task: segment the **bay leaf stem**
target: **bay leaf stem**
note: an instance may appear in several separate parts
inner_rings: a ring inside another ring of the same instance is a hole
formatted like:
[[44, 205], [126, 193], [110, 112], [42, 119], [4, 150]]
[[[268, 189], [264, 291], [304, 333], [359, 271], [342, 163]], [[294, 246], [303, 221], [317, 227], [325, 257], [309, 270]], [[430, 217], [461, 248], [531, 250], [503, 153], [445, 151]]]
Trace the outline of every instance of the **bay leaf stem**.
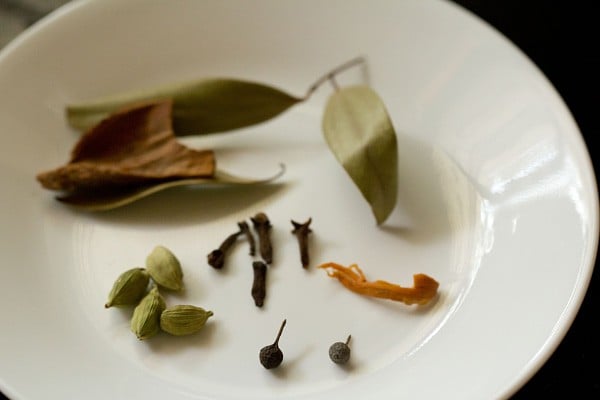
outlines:
[[338, 92], [340, 88], [335, 78], [335, 76], [334, 74], [330, 74], [328, 78], [329, 81], [333, 87], [334, 91]]
[[366, 62], [365, 57], [359, 56], [348, 61], [336, 67], [320, 77], [311, 85], [304, 96], [303, 100], [307, 100], [324, 82], [329, 81], [331, 82], [337, 92], [339, 87], [335, 81], [334, 76], [348, 69], [357, 65], [362, 64]]

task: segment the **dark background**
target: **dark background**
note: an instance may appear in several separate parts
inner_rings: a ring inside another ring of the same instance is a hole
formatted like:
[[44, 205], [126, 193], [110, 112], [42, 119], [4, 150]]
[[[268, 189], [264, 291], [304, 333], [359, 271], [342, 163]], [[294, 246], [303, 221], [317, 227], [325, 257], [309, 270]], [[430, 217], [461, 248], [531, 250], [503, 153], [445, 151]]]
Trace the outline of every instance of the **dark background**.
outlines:
[[[597, 152], [590, 141], [600, 130], [600, 124], [595, 111], [600, 105], [600, 16], [592, 10], [597, 1], [507, 0], [452, 0], [456, 3], [470, 10], [492, 25], [523, 50], [551, 81], [569, 108], [579, 126], [592, 157]], [[599, 273], [596, 269], [585, 298], [577, 317], [561, 344], [545, 365], [537, 373], [512, 399], [554, 398], [566, 393], [569, 398], [600, 398], [600, 378], [594, 363], [598, 360], [598, 352], [600, 336], [594, 320], [594, 309], [598, 304]], [[594, 159], [594, 168], [598, 177], [597, 163]], [[0, 400], [6, 399], [0, 393]]]
[[[592, 157], [598, 153], [590, 141], [600, 132], [598, 109], [600, 105], [600, 14], [594, 11], [599, 1], [507, 0], [452, 0], [484, 19], [507, 37], [529, 56], [553, 84], [571, 111], [582, 133]], [[595, 319], [595, 309], [598, 305], [599, 272], [596, 267], [584, 301], [574, 322], [561, 344], [545, 365], [538, 372], [512, 399], [560, 398], [564, 393], [569, 395], [565, 398], [600, 399], [600, 373], [595, 364], [598, 358], [600, 336]], [[598, 162], [593, 160], [595, 172], [598, 177]]]

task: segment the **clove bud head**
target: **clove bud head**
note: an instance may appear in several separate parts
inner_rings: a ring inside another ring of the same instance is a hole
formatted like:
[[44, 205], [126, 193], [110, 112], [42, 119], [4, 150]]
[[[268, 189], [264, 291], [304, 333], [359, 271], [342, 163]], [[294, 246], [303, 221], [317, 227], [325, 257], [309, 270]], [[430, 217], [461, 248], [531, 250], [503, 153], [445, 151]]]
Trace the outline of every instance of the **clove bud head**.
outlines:
[[221, 269], [224, 265], [225, 257], [225, 253], [220, 249], [216, 249], [210, 252], [207, 256], [207, 261], [209, 265], [216, 269]]

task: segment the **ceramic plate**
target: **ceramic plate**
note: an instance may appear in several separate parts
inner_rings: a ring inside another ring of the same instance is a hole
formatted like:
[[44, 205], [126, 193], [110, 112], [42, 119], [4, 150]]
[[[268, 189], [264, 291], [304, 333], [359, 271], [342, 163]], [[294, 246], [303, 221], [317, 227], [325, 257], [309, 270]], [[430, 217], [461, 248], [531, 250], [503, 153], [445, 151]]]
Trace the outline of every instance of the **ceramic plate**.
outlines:
[[[456, 6], [443, 1], [209, 1], [107, 0], [74, 2], [53, 13], [6, 47], [0, 55], [0, 120], [2, 203], [0, 228], [2, 232], [0, 378], [1, 390], [14, 399], [230, 399], [499, 398], [511, 395], [527, 381], [550, 356], [570, 326], [588, 286], [596, 254], [598, 234], [598, 198], [589, 156], [573, 119], [552, 86], [522, 53], [488, 26]], [[320, 128], [324, 103], [334, 88], [325, 84], [309, 100], [266, 123], [229, 133], [185, 138], [187, 146], [215, 149], [219, 168], [242, 175], [265, 178], [285, 163], [287, 172], [273, 185], [236, 189], [174, 188], [113, 211], [93, 213], [70, 209], [37, 184], [35, 174], [64, 163], [79, 135], [65, 124], [64, 105], [108, 94], [204, 77], [232, 77], [262, 82], [301, 96], [322, 73], [358, 55], [367, 63], [338, 75], [337, 85], [368, 84], [381, 95], [399, 136], [399, 200], [387, 223], [377, 227], [370, 209], [326, 145]], [[180, 294], [165, 293], [167, 304], [195, 304], [215, 312], [201, 333], [186, 337], [159, 336], [140, 342], [129, 330], [130, 309], [103, 308], [114, 279], [127, 268], [144, 265], [146, 256], [159, 244], [170, 248], [182, 264], [186, 289]], [[205, 257], [242, 221], [263, 210], [273, 224], [274, 260], [268, 271], [268, 292], [263, 309], [255, 306], [250, 295], [253, 259], [242, 241], [231, 251], [223, 271], [209, 268]], [[347, 290], [315, 266], [330, 260], [345, 265], [357, 263], [371, 280], [382, 279], [410, 287], [414, 273], [425, 273], [440, 281], [439, 295], [430, 306], [420, 307], [362, 297]], [[290, 219], [301, 221], [312, 217], [311, 266], [302, 270]], [[279, 343], [284, 353], [283, 365], [268, 372], [258, 363], [258, 349], [273, 342], [282, 319], [288, 322]], [[352, 362], [342, 368], [329, 360], [328, 347], [351, 334]]]

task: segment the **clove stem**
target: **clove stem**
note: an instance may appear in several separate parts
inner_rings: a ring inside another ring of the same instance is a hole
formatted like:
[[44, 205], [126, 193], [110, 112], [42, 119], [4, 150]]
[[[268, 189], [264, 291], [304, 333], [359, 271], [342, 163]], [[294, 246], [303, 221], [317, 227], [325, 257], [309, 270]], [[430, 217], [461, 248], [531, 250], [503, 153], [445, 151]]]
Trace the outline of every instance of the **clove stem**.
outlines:
[[238, 222], [238, 227], [239, 225], [240, 230], [246, 237], [249, 243], [250, 248], [249, 253], [252, 256], [254, 256], [256, 252], [256, 247], [254, 237], [252, 234], [246, 221], [240, 221], [242, 222]]
[[243, 233], [241, 230], [237, 232], [230, 235], [223, 241], [219, 247], [207, 255], [208, 264], [216, 269], [220, 269], [224, 266], [225, 258], [226, 253], [232, 245], [236, 242], [239, 235]]
[[263, 307], [264, 301], [266, 294], [266, 281], [267, 267], [265, 263], [261, 261], [254, 261], [252, 265], [253, 267], [254, 278], [252, 287], [251, 294], [257, 307]]
[[256, 231], [258, 235], [259, 241], [259, 248], [261, 256], [265, 262], [265, 263], [270, 264], [272, 263], [272, 246], [270, 238], [271, 223], [265, 213], [261, 212], [250, 218]]

